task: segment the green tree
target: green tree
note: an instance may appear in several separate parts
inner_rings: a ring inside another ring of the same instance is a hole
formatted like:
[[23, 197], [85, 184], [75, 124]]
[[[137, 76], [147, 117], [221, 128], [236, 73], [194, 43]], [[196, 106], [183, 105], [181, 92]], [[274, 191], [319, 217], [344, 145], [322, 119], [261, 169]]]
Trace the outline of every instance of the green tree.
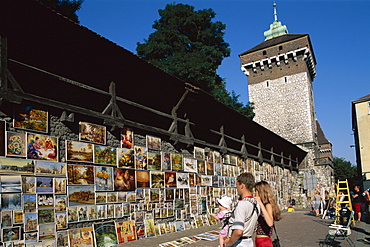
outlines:
[[334, 176], [336, 181], [339, 180], [343, 180], [347, 179], [350, 181], [354, 180], [357, 176], [357, 168], [354, 166], [353, 166], [351, 162], [346, 160], [343, 158], [334, 157], [333, 159], [334, 167]]
[[226, 85], [225, 80], [218, 75], [216, 71], [224, 58], [230, 56], [229, 44], [224, 39], [224, 31], [226, 27], [221, 21], [211, 22], [216, 14], [212, 9], [207, 9], [195, 11], [193, 6], [185, 4], [177, 4], [174, 3], [166, 5], [165, 9], [158, 11], [160, 16], [159, 20], [154, 21], [153, 28], [157, 30], [148, 36], [150, 37], [144, 40], [144, 43], [137, 43], [137, 52], [142, 58], [156, 66], [178, 78], [191, 83], [199, 87], [203, 90], [212, 95], [218, 100], [234, 109], [244, 115], [253, 118], [253, 108], [238, 101], [240, 97], [235, 92], [229, 93], [226, 89]]
[[79, 23], [78, 17], [76, 13], [81, 7], [82, 4], [84, 0], [36, 0], [36, 1], [53, 10], [63, 15], [73, 21], [77, 23]]

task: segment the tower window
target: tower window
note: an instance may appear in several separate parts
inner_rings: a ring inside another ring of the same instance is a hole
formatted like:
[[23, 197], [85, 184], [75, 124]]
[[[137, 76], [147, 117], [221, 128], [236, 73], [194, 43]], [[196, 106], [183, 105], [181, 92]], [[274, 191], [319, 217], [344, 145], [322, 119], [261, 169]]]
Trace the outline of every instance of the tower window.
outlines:
[[285, 77], [285, 82], [287, 82], [287, 77]]
[[268, 54], [267, 53], [264, 49], [263, 54], [264, 55]]
[[283, 48], [283, 46], [279, 46], [279, 50], [280, 52]]
[[269, 87], [269, 81], [267, 81], [266, 84], [267, 87]]

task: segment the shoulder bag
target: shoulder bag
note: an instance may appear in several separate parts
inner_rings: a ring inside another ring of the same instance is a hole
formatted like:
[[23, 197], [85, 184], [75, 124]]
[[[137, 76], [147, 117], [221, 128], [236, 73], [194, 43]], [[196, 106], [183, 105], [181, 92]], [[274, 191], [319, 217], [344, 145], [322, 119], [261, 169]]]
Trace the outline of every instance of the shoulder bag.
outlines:
[[278, 235], [274, 224], [273, 228], [274, 226], [274, 230], [276, 235], [276, 239], [273, 240], [272, 243], [274, 247], [281, 247]]

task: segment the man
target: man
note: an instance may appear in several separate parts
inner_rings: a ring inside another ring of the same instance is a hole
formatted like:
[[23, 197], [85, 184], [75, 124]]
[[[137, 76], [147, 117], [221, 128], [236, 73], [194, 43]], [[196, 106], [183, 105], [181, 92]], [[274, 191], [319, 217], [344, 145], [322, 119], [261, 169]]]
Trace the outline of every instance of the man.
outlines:
[[254, 247], [252, 236], [256, 225], [260, 210], [258, 204], [253, 197], [252, 192], [255, 184], [255, 180], [254, 176], [250, 173], [242, 173], [237, 177], [236, 182], [236, 186], [237, 190], [240, 200], [233, 211], [230, 218], [229, 223], [229, 233], [225, 240], [225, 247]]
[[354, 193], [353, 191], [352, 196], [354, 207], [355, 214], [356, 212], [358, 216], [356, 222], [360, 222], [361, 220], [361, 205], [364, 200], [364, 198], [361, 191], [360, 190], [360, 186], [356, 185], [354, 187]]

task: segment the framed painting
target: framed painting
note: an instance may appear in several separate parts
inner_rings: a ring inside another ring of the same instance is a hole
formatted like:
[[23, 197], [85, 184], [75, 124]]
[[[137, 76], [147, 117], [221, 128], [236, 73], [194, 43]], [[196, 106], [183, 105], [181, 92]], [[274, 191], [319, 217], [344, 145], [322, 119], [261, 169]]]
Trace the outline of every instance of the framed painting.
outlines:
[[194, 146], [194, 158], [197, 159], [205, 159], [205, 152], [203, 148], [198, 147]]
[[119, 192], [107, 192], [107, 203], [117, 203], [118, 201], [117, 193]]
[[123, 148], [132, 149], [134, 144], [134, 132], [129, 128], [124, 127], [121, 131], [121, 147]]
[[21, 193], [8, 193], [6, 194], [1, 194], [1, 209], [2, 211], [11, 210], [21, 210], [22, 208], [22, 197]]
[[5, 156], [6, 152], [6, 122], [2, 120], [0, 120], [0, 156]]
[[67, 208], [68, 222], [69, 223], [79, 222], [78, 221], [78, 215], [77, 206], [71, 206]]
[[93, 158], [94, 144], [81, 142], [75, 141], [66, 140], [66, 157], [67, 161], [83, 162], [92, 163], [93, 163]]
[[175, 189], [173, 188], [166, 188], [165, 191], [165, 200], [168, 201], [173, 201], [174, 199], [174, 193]]
[[146, 145], [148, 149], [157, 150], [161, 150], [161, 138], [149, 135], [146, 135]]
[[36, 180], [36, 193], [53, 193], [54, 191], [54, 179], [51, 177], [37, 177]]
[[69, 229], [68, 234], [69, 232], [69, 241], [70, 247], [94, 247], [94, 231], [93, 227], [82, 227], [84, 228]]
[[55, 240], [56, 228], [56, 227], [55, 223], [50, 223], [46, 224], [40, 224], [38, 225], [39, 239], [40, 241], [49, 240]]
[[176, 187], [176, 172], [165, 172], [165, 187], [167, 188]]
[[152, 171], [150, 172], [151, 176], [151, 188], [164, 188], [164, 174], [165, 174], [164, 172], [156, 171]]
[[204, 175], [202, 177], [202, 186], [212, 186], [212, 176]]
[[3, 174], [19, 174], [30, 175], [34, 175], [34, 161], [32, 160], [21, 159], [13, 158], [4, 158], [0, 157], [0, 173]]
[[23, 157], [27, 157], [26, 140], [26, 134], [22, 133], [7, 131], [6, 134], [6, 156]]
[[55, 213], [56, 229], [58, 230], [62, 229], [66, 229], [67, 227], [67, 213], [65, 212], [57, 212], [59, 213]]
[[226, 164], [231, 164], [230, 161], [230, 155], [229, 154], [225, 154], [223, 157], [223, 163]]
[[122, 148], [117, 148], [117, 165], [118, 167], [127, 168], [135, 168], [135, 160], [134, 149]]
[[214, 163], [210, 162], [206, 162], [206, 174], [209, 175], [214, 175]]
[[142, 170], [146, 170], [148, 169], [147, 164], [147, 148], [145, 147], [140, 146], [136, 146], [134, 147], [135, 161], [135, 165], [136, 169]]
[[68, 164], [67, 166], [68, 180], [68, 184], [71, 185], [93, 185], [94, 183], [94, 176], [95, 178], [94, 170], [94, 166], [86, 165], [76, 165]]
[[146, 235], [146, 237], [154, 237], [155, 235], [154, 223], [154, 219], [145, 219], [144, 222], [145, 229]]
[[160, 153], [148, 152], [148, 169], [151, 170], [155, 170], [160, 171], [161, 169], [161, 155]]
[[45, 208], [50, 208], [54, 207], [54, 198], [53, 194], [37, 194], [38, 208], [38, 209]]
[[14, 226], [13, 225], [13, 222], [12, 211], [10, 210], [6, 211], [1, 211], [1, 228], [5, 228]]
[[114, 168], [114, 190], [117, 191], [134, 191], [136, 188], [135, 183], [135, 170], [120, 168]]
[[219, 163], [214, 163], [214, 175], [219, 176], [223, 175], [222, 174], [221, 164]]
[[117, 204], [113, 204], [114, 206], [114, 218], [119, 218], [123, 217], [123, 207], [121, 203]]
[[24, 217], [25, 219], [24, 227], [25, 231], [26, 232], [35, 231], [37, 230], [38, 222], [38, 214], [36, 213], [25, 213]]
[[97, 207], [97, 215], [98, 219], [107, 219], [107, 205], [105, 204], [103, 205], [99, 205], [95, 206]]
[[117, 164], [117, 158], [116, 160], [117, 153], [116, 148], [105, 146], [98, 145], [94, 145], [94, 163], [99, 164], [112, 165], [116, 166]]
[[153, 202], [159, 202], [159, 190], [161, 189], [150, 189], [150, 201]]
[[137, 172], [136, 170], [136, 182], [137, 188], [149, 188], [150, 186], [150, 172], [148, 171], [142, 171], [138, 170]]
[[114, 218], [114, 204], [107, 204], [107, 218], [109, 219]]
[[137, 237], [145, 237], [145, 226], [143, 222], [141, 223], [137, 223], [135, 224]]
[[111, 222], [107, 222], [95, 223], [93, 225], [95, 239], [95, 246], [110, 246], [118, 244], [116, 229], [115, 224], [112, 220]]
[[22, 187], [21, 176], [17, 175], [13, 175], [9, 176], [0, 176], [0, 191], [3, 192], [22, 192]]
[[106, 127], [104, 126], [94, 124], [86, 122], [79, 122], [79, 140], [82, 141], [90, 142], [105, 145], [106, 143]]
[[25, 213], [35, 213], [37, 210], [37, 197], [34, 193], [33, 195], [24, 195], [23, 198], [23, 209]]
[[48, 132], [48, 111], [34, 105], [26, 104], [21, 104], [15, 108], [15, 112], [13, 122], [13, 127], [28, 130], [41, 132], [46, 133]]
[[219, 152], [215, 151], [213, 151], [213, 162], [216, 163], [222, 163], [221, 156]]
[[206, 174], [206, 170], [205, 161], [203, 160], [197, 160], [197, 173], [200, 174], [204, 174], [204, 175]]
[[189, 186], [191, 187], [195, 187], [196, 186], [195, 179], [195, 173], [189, 173]]
[[96, 204], [106, 204], [107, 202], [107, 193], [105, 192], [96, 192], [95, 201]]
[[126, 243], [128, 242], [137, 240], [135, 224], [135, 221], [131, 220], [129, 221], [119, 222], [115, 222], [116, 232], [117, 234], [118, 244]]
[[121, 192], [117, 192], [118, 202], [126, 202], [127, 200], [127, 192], [119, 191]]
[[78, 217], [78, 221], [80, 222], [89, 220], [88, 219], [88, 207], [86, 206], [77, 206]]
[[183, 158], [181, 154], [171, 154], [171, 162], [172, 170], [183, 170]]
[[122, 203], [122, 212], [123, 216], [129, 216], [130, 212], [130, 203], [128, 202], [124, 203]]
[[[212, 176], [212, 187], [217, 187], [219, 186], [219, 184], [218, 181], [219, 183], [218, 177], [219, 176]], [[214, 189], [216, 188], [212, 188]]]
[[97, 220], [97, 206], [95, 205], [89, 205], [87, 206], [88, 212], [88, 220]]
[[3, 228], [2, 231], [2, 238], [3, 242], [7, 242], [20, 240], [21, 238], [21, 228], [19, 227], [13, 227], [9, 228]]
[[136, 201], [136, 192], [134, 191], [128, 191], [126, 195], [126, 198], [127, 202], [132, 202]]
[[60, 212], [65, 212], [67, 208], [67, 196], [65, 195], [55, 195], [54, 200], [55, 208], [55, 212], [59, 213]]
[[184, 156], [183, 160], [184, 162], [184, 171], [189, 172], [197, 172], [197, 160], [195, 159], [189, 158], [185, 158]]
[[95, 190], [98, 191], [113, 191], [113, 167], [96, 166], [94, 167], [95, 171]]
[[24, 233], [24, 236], [25, 244], [33, 243], [37, 243], [38, 241], [38, 232], [31, 232], [27, 233]]
[[56, 247], [65, 247], [70, 246], [69, 242], [68, 231], [66, 230], [62, 230], [64, 231], [57, 231], [56, 240]]
[[60, 178], [56, 177], [55, 179], [54, 177], [54, 193], [57, 194], [66, 194], [67, 192], [67, 186], [66, 188], [67, 183], [67, 179], [65, 178]]
[[50, 208], [46, 209], [38, 209], [38, 224], [41, 225], [49, 223], [53, 223], [54, 225], [55, 219], [55, 212], [53, 208]]
[[95, 200], [94, 185], [77, 185], [75, 186], [68, 186], [68, 196], [69, 206], [74, 206], [84, 204], [95, 204]]
[[38, 160], [34, 162], [35, 164], [35, 173], [36, 175], [45, 176], [51, 176], [55, 177], [60, 176], [66, 177], [67, 171], [67, 167], [66, 163], [57, 162], [45, 161]]
[[161, 153], [162, 155], [162, 170], [166, 170], [170, 171], [171, 169], [171, 157], [170, 153], [163, 152]]
[[30, 159], [39, 160], [58, 161], [58, 138], [56, 137], [45, 135], [39, 134], [27, 133], [27, 158]]
[[237, 156], [235, 155], [230, 155], [230, 164], [235, 165], [237, 165]]

